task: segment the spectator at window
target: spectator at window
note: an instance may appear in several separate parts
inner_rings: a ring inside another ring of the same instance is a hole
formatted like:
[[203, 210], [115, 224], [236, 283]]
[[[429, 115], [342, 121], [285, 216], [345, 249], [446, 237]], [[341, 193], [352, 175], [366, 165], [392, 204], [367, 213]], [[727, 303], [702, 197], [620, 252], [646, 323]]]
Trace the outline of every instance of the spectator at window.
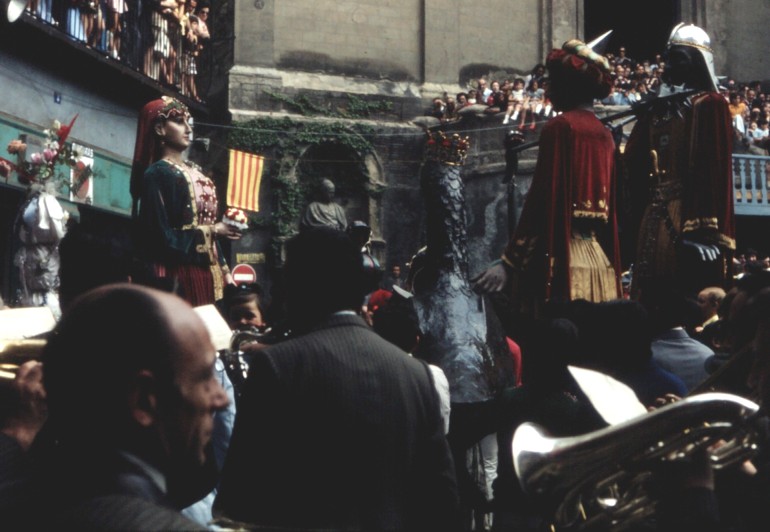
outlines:
[[624, 91], [620, 89], [616, 86], [612, 86], [610, 92], [610, 94], [606, 97], [599, 101], [605, 105], [630, 105], [630, 102]]
[[197, 93], [196, 78], [197, 72], [196, 57], [198, 57], [200, 44], [198, 40], [197, 31], [201, 20], [195, 15], [188, 12], [182, 20], [182, 32], [183, 36], [182, 45], [182, 93], [197, 101], [201, 101]]
[[513, 88], [510, 94], [507, 105], [506, 114], [502, 123], [507, 124], [509, 120], [516, 121], [522, 111], [525, 99], [524, 82], [523, 78], [516, 78], [513, 83]]
[[446, 99], [446, 106], [444, 116], [444, 120], [452, 120], [457, 118], [457, 111], [458, 107], [456, 102], [454, 98], [449, 95]]
[[120, 53], [122, 33], [122, 19], [124, 14], [129, 10], [125, 0], [109, 0], [108, 7], [107, 32], [107, 38], [110, 56], [115, 59], [120, 60]]
[[525, 104], [520, 125], [520, 129], [525, 126], [527, 115], [531, 118], [530, 129], [534, 130], [536, 127], [536, 119], [538, 115], [542, 110], [543, 105], [542, 102], [544, 91], [539, 85], [538, 79], [533, 78], [528, 85], [525, 94]]
[[764, 120], [759, 127], [760, 135], [759, 139], [766, 139], [770, 138], [770, 123], [766, 120]]
[[535, 78], [538, 82], [541, 87], [542, 83], [545, 77], [546, 72], [545, 65], [541, 63], [537, 63], [533, 68], [529, 75], [524, 78], [524, 86], [528, 86], [530, 82]]
[[96, 26], [99, 4], [98, 0], [80, 0], [79, 5], [81, 23], [83, 30], [83, 40], [90, 46], [94, 46], [95, 44], [94, 36], [96, 32]]
[[747, 105], [742, 99], [742, 97], [739, 92], [731, 92], [729, 99], [729, 107], [730, 113], [733, 118], [737, 115], [743, 116], [747, 109]]
[[648, 90], [648, 86], [645, 81], [641, 81], [636, 84], [637, 101], [644, 102], [649, 100], [655, 96]]
[[625, 46], [621, 46], [618, 51], [618, 55], [615, 59], [615, 66], [632, 67], [635, 63], [635, 61], [626, 55], [626, 50]]
[[433, 99], [431, 109], [428, 115], [440, 120], [444, 119], [445, 103], [442, 99], [437, 97]]
[[477, 80], [477, 89], [476, 87], [478, 103], [485, 103], [492, 92], [492, 89], [488, 87], [486, 79], [482, 77]]
[[492, 92], [486, 102], [489, 107], [488, 112], [493, 113], [502, 112], [506, 110], [507, 106], [507, 101], [505, 93], [501, 89], [499, 81], [492, 81]]
[[649, 79], [647, 84], [650, 92], [657, 94], [659, 91], [661, 84], [661, 77], [664, 71], [664, 66], [661, 65], [653, 71], [653, 75]]
[[152, 4], [152, 40], [145, 53], [145, 65], [144, 70], [146, 75], [158, 81], [169, 84], [173, 84], [173, 63], [172, 59], [175, 55], [171, 40], [173, 33], [170, 21], [176, 17], [178, 6], [176, 0], [162, 0]]
[[751, 137], [752, 142], [756, 140], [759, 140], [763, 138], [762, 130], [760, 130], [756, 121], [751, 121], [747, 132], [747, 136]]

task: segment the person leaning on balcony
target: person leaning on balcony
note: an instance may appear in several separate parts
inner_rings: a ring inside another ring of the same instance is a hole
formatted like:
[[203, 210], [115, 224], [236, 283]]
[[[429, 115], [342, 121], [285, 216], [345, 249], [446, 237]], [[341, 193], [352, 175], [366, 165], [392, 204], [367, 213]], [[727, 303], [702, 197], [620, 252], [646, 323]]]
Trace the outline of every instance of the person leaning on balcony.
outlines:
[[183, 155], [191, 140], [190, 116], [187, 107], [175, 99], [164, 97], [145, 104], [140, 116], [131, 179], [136, 246], [143, 259], [151, 263], [158, 282], [168, 284], [194, 306], [210, 304], [222, 298], [224, 285], [233, 282], [218, 239], [239, 239], [241, 234], [231, 226], [217, 220], [218, 204], [214, 183], [192, 164], [185, 161]]

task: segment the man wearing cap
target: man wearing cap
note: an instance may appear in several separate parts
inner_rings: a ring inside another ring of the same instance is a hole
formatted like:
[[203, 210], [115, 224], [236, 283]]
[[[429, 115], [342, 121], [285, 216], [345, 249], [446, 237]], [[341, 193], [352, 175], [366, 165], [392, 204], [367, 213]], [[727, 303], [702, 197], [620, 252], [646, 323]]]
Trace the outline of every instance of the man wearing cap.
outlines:
[[286, 306], [293, 337], [257, 352], [251, 362], [215, 507], [224, 516], [263, 530], [456, 530], [458, 505], [456, 481], [438, 397], [430, 367], [378, 336], [357, 313], [364, 296], [365, 274], [359, 248], [346, 233], [325, 227], [305, 229], [288, 243], [285, 269]]
[[731, 255], [735, 249], [731, 159], [733, 136], [728, 104], [718, 90], [709, 38], [705, 31], [694, 25], [678, 24], [668, 40], [666, 66], [660, 96], [683, 95], [651, 106], [646, 114], [640, 117], [631, 134], [624, 152], [624, 162], [628, 171], [632, 213], [626, 231], [630, 238], [638, 238], [633, 263], [632, 297], [642, 299], [645, 286], [662, 280], [675, 282], [693, 297], [705, 286], [723, 286], [728, 278]]

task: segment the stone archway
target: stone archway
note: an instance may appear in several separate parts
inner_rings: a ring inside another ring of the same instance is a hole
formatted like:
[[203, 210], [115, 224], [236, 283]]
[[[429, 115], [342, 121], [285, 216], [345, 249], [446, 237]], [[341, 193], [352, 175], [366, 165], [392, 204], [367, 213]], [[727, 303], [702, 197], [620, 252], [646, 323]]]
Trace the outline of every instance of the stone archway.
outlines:
[[335, 182], [336, 194], [335, 200], [345, 209], [349, 223], [359, 220], [368, 224], [372, 230], [372, 252], [382, 264], [385, 243], [382, 237], [381, 212], [381, 193], [385, 186], [383, 178], [382, 166], [374, 153], [361, 154], [348, 146], [333, 142], [308, 146], [296, 159], [292, 174], [306, 194], [305, 198], [306, 204], [313, 200], [313, 195], [322, 179], [327, 178]]

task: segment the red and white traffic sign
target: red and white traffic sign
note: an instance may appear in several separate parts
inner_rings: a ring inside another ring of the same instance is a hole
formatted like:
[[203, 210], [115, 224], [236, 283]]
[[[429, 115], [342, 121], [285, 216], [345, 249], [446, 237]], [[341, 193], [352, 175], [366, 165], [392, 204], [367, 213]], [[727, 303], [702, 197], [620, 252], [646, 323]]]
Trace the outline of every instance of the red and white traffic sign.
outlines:
[[232, 276], [235, 283], [239, 285], [244, 284], [252, 283], [256, 282], [257, 276], [255, 269], [251, 265], [243, 263], [245, 264], [239, 264], [234, 267], [232, 271]]

